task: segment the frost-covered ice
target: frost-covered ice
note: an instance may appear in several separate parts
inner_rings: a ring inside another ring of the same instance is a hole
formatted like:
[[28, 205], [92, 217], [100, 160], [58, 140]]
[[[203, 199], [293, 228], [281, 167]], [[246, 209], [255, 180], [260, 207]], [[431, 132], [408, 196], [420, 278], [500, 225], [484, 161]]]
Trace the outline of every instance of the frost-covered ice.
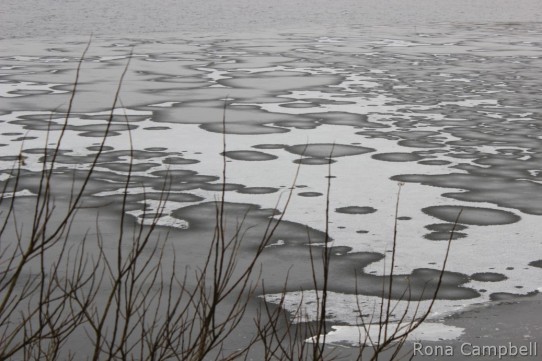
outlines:
[[[375, 325], [366, 325], [366, 327], [340, 326], [331, 326], [332, 330], [326, 336], [326, 342], [333, 344], [348, 344], [352, 346], [358, 346], [361, 344], [372, 345], [377, 344], [380, 329]], [[407, 340], [412, 341], [426, 341], [433, 342], [454, 340], [460, 337], [463, 333], [463, 329], [455, 326], [450, 326], [438, 323], [429, 322], [425, 322], [408, 334]], [[397, 332], [399, 334], [409, 329], [407, 328], [412, 325], [406, 323], [402, 324], [393, 323], [389, 325], [389, 333]]]
[[[442, 33], [416, 31], [423, 41], [394, 34], [374, 40], [369, 33], [346, 36], [284, 35], [261, 39], [256, 47], [252, 39], [166, 38], [159, 41], [131, 39], [105, 39], [92, 43], [92, 57], [83, 62], [82, 79], [57, 163], [64, 170], [86, 170], [106, 127], [113, 92], [127, 56], [125, 46], [137, 45], [113, 120], [98, 169], [102, 188], [92, 195], [97, 201], [122, 196], [124, 189], [116, 185], [129, 168], [130, 136], [136, 151], [133, 174], [147, 186], [135, 185], [129, 189], [130, 202], [147, 204], [148, 210], [133, 209], [128, 212], [144, 224], [162, 209], [158, 224], [190, 230], [190, 222], [177, 216], [178, 210], [216, 200], [221, 189], [223, 160], [222, 115], [226, 99], [227, 180], [226, 202], [257, 205], [265, 209], [283, 205], [299, 163], [301, 167], [285, 220], [324, 232], [328, 166], [331, 162], [330, 233], [337, 263], [354, 264], [356, 257], [375, 257], [358, 271], [368, 288], [354, 295], [353, 271], [336, 268], [345, 284], [333, 283], [328, 318], [338, 324], [328, 336], [330, 342], [355, 343], [359, 338], [357, 306], [370, 311], [381, 299], [367, 289], [381, 281], [388, 270], [397, 195], [400, 189], [396, 275], [416, 279], [441, 266], [455, 211], [468, 206], [456, 234], [446, 269], [452, 274], [448, 299], [437, 300], [429, 323], [414, 336], [429, 340], [434, 333], [445, 339], [458, 336], [460, 329], [444, 329], [434, 320], [469, 305], [497, 298], [503, 294], [526, 294], [539, 289], [540, 268], [528, 264], [540, 259], [540, 217], [542, 213], [542, 169], [539, 95], [540, 81], [535, 70], [541, 65], [536, 46], [540, 32], [511, 32], [496, 25], [494, 29], [472, 28], [447, 29]], [[0, 54], [0, 150], [1, 181], [5, 181], [7, 171], [24, 156], [23, 170], [40, 172], [40, 149], [56, 145], [64, 118], [80, 46], [51, 42], [30, 44], [18, 54]], [[284, 308], [291, 311], [301, 308], [311, 315], [311, 289], [303, 298], [298, 289], [286, 292]], [[156, 198], [166, 172], [172, 172], [172, 199], [162, 205]], [[269, 255], [291, 246], [289, 239], [279, 239], [265, 248]], [[487, 34], [506, 31], [508, 41]], [[269, 302], [277, 302], [280, 294], [265, 295]], [[62, 48], [62, 58], [54, 54], [54, 45]], [[46, 129], [50, 129], [49, 144], [45, 144]], [[523, 41], [509, 45], [510, 38]], [[12, 53], [21, 44], [8, 47]], [[504, 43], [508, 51], [499, 52]]]

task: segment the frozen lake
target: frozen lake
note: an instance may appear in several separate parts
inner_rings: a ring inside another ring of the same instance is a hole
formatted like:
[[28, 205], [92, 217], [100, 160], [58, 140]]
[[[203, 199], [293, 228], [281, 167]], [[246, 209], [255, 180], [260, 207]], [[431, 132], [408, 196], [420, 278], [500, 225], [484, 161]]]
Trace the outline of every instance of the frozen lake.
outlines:
[[[202, 5], [174, 2], [168, 15], [142, 2], [132, 6], [119, 2], [116, 9], [74, 3], [58, 9], [51, 4], [33, 14], [22, 11], [23, 0], [2, 9], [0, 52], [0, 167], [3, 181], [22, 150], [25, 189], [35, 194], [46, 131], [51, 130], [49, 145], [54, 145], [72, 87], [76, 66], [92, 30], [95, 34], [84, 62], [72, 117], [57, 161], [66, 177], [89, 166], [103, 132], [119, 77], [133, 51], [110, 135], [98, 169], [100, 178], [93, 184], [91, 197], [98, 206], [120, 197], [124, 190], [119, 181], [128, 169], [129, 142], [126, 118], [135, 149], [134, 182], [130, 189], [128, 212], [141, 220], [143, 192], [147, 193], [147, 212], [154, 213], [166, 170], [172, 175], [171, 194], [160, 223], [189, 233], [211, 221], [203, 216], [221, 193], [223, 106], [226, 100], [227, 184], [226, 200], [233, 213], [251, 209], [264, 214], [286, 195], [300, 162], [300, 171], [285, 218], [290, 225], [265, 252], [265, 259], [279, 269], [303, 270], [298, 257], [308, 246], [306, 225], [318, 240], [325, 228], [325, 205], [329, 157], [331, 153], [330, 235], [333, 240], [330, 321], [351, 325], [356, 301], [371, 308], [380, 293], [385, 265], [389, 267], [397, 193], [401, 186], [396, 274], [412, 283], [414, 292], [420, 292], [427, 277], [440, 268], [454, 221], [460, 209], [464, 209], [456, 229], [441, 298], [434, 307], [435, 316], [460, 310], [471, 304], [536, 292], [540, 288], [542, 191], [542, 115], [540, 104], [542, 45], [541, 7], [538, 2], [519, 1], [512, 6], [506, 1], [480, 2], [469, 10], [461, 0], [449, 6], [407, 6], [406, 2], [381, 2], [373, 9], [342, 0], [330, 10], [323, 1], [306, 8], [288, 3], [230, 2], [212, 13]], [[294, 310], [302, 300], [310, 305], [311, 297], [300, 295], [311, 283], [300, 270], [289, 285], [285, 308]], [[281, 289], [283, 281], [271, 275], [269, 302]], [[350, 342], [347, 331], [336, 340]], [[395, 10], [388, 15], [385, 10], [393, 5]], [[260, 222], [262, 214], [248, 220]], [[275, 274], [274, 266], [263, 270]]]

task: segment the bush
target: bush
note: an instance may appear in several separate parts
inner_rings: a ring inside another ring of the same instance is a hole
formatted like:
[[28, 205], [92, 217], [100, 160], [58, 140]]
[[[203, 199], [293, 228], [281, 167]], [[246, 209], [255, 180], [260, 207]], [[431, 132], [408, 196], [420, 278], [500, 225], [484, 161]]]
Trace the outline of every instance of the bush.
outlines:
[[[157, 225], [161, 212], [142, 215], [148, 224], [139, 224], [127, 215], [128, 189], [132, 184], [132, 159], [124, 180], [120, 184], [122, 201], [109, 211], [88, 204], [89, 189], [96, 181], [96, 169], [102, 156], [128, 64], [120, 78], [105, 131], [88, 169], [70, 172], [58, 166], [57, 161], [67, 129], [81, 69], [89, 44], [79, 62], [68, 108], [54, 148], [47, 148], [49, 133], [43, 151], [41, 172], [35, 173], [24, 170], [25, 160], [22, 152], [3, 182], [0, 206], [0, 360], [81, 360], [190, 360], [254, 358], [268, 360], [329, 360], [339, 355], [326, 345], [329, 266], [331, 261], [327, 224], [323, 247], [309, 247], [313, 282], [317, 301], [317, 318], [309, 320], [301, 308], [291, 315], [265, 301], [255, 315], [249, 306], [260, 291], [265, 293], [265, 284], [259, 273], [259, 258], [281, 223], [292, 194], [291, 190], [279, 216], [269, 218], [250, 259], [240, 259], [239, 252], [244, 234], [250, 226], [241, 219], [236, 224], [228, 215], [225, 199], [226, 169], [226, 134], [223, 139], [222, 191], [220, 199], [213, 203], [215, 216], [214, 235], [209, 242], [205, 261], [194, 270], [182, 269], [168, 243], [167, 232]], [[377, 339], [360, 339], [362, 346], [355, 357], [376, 359], [385, 352], [396, 358], [410, 333], [426, 319], [436, 298], [446, 263], [447, 255], [429, 308], [406, 323], [392, 323], [390, 317], [393, 307], [392, 293], [397, 235], [395, 230], [389, 280], [383, 287], [381, 309], [376, 324], [363, 324], [363, 328], [378, 327]], [[228, 343], [239, 336], [239, 324], [248, 317], [254, 318], [254, 329], [242, 346], [232, 350]], [[158, 202], [159, 210], [167, 203], [170, 180], [166, 176]], [[324, 211], [328, 220], [331, 177], [328, 177], [327, 207]], [[288, 279], [284, 279], [284, 291], [279, 306], [284, 302]], [[401, 299], [409, 300], [407, 289]], [[23, 193], [32, 188], [32, 197]], [[133, 147], [130, 140], [130, 153], [133, 159]], [[223, 122], [225, 128], [226, 103]]]

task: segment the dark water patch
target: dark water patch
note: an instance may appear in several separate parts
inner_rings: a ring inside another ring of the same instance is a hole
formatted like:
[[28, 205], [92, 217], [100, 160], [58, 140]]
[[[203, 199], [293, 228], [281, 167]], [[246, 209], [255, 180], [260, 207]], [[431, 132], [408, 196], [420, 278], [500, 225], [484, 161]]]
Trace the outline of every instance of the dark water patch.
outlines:
[[368, 214], [373, 213], [377, 211], [375, 208], [371, 207], [352, 206], [349, 206], [345, 207], [335, 208], [335, 212], [339, 213], [348, 214]]
[[452, 163], [450, 161], [442, 160], [422, 160], [417, 162], [419, 163], [417, 164], [428, 165], [433, 165], [437, 166], [442, 165], [448, 165]]
[[391, 140], [397, 140], [399, 145], [407, 147], [424, 148], [430, 149], [444, 147], [445, 145], [439, 137], [440, 133], [432, 131], [419, 131], [410, 129], [404, 131], [400, 130], [388, 132], [378, 131], [363, 131], [355, 133], [373, 138], [379, 138]]
[[542, 258], [541, 260], [533, 261], [529, 263], [529, 266], [535, 267], [542, 268]]
[[[163, 186], [163, 182], [167, 180], [169, 189], [173, 191], [183, 191], [196, 189], [200, 188], [210, 190], [221, 190], [221, 184], [210, 184], [210, 182], [214, 182], [220, 179], [220, 177], [216, 176], [198, 174], [197, 172], [190, 170], [162, 170], [149, 173], [158, 178], [151, 178], [152, 182], [151, 183], [154, 190], [161, 190]], [[238, 189], [236, 187], [232, 190]]]
[[[263, 134], [271, 134], [284, 133], [289, 132], [289, 129], [257, 124], [236, 123], [232, 122], [227, 122], [225, 129], [225, 133], [228, 134], [254, 135]], [[200, 128], [210, 132], [220, 133], [224, 133], [224, 127], [222, 123], [208, 123], [200, 125]]]
[[478, 273], [475, 273], [471, 275], [471, 279], [476, 281], [485, 282], [499, 282], [507, 279], [509, 278], [504, 275], [499, 273], [489, 272], [482, 272]]
[[439, 232], [451, 232], [452, 230], [459, 231], [467, 229], [468, 227], [464, 225], [458, 224], [454, 225], [454, 223], [438, 223], [436, 224], [426, 225], [425, 228], [432, 231]]
[[[225, 202], [222, 206], [219, 202], [205, 202], [196, 205], [192, 205], [178, 209], [172, 212], [172, 217], [189, 222], [189, 231], [213, 230], [216, 220], [216, 213], [217, 207], [223, 206], [224, 212], [224, 222], [227, 232], [235, 232], [239, 229], [241, 220], [243, 222], [242, 226], [246, 231], [243, 236], [246, 244], [250, 249], [258, 245], [257, 241], [265, 231], [269, 222], [274, 225], [277, 221], [271, 217], [281, 214], [278, 210], [266, 208], [262, 208], [256, 204], [236, 203]], [[323, 233], [297, 223], [284, 221], [279, 224], [270, 242], [274, 243], [279, 240], [283, 240], [286, 247], [291, 246], [302, 245], [306, 243], [309, 236], [313, 238], [314, 242], [323, 242], [325, 237]]]
[[[313, 261], [322, 262], [320, 248], [309, 250], [309, 236], [312, 241], [312, 234], [303, 236], [300, 232], [297, 239], [282, 239], [284, 243], [279, 247], [268, 247], [262, 258], [265, 266], [265, 261], [270, 262], [273, 273], [284, 272], [283, 278], [278, 280], [271, 285], [271, 292], [279, 292], [285, 287], [287, 291], [299, 291], [299, 289], [310, 289], [315, 287], [312, 274], [311, 263], [311, 252]], [[360, 271], [368, 265], [382, 259], [382, 255], [378, 253], [368, 252], [349, 253], [352, 249], [348, 247], [330, 247], [329, 251], [332, 258], [329, 275], [329, 291], [354, 294], [356, 290], [355, 283], [355, 273]], [[316, 268], [315, 272], [316, 288], [322, 287], [320, 270]], [[285, 286], [284, 280], [288, 275], [288, 282]], [[296, 228], [291, 229], [297, 232], [301, 229]], [[268, 270], [265, 274], [271, 274]], [[321, 237], [324, 234], [317, 234]]]
[[[314, 106], [331, 105], [352, 105], [357, 103], [353, 101], [343, 100], [338, 100], [338, 98], [331, 99], [315, 98], [304, 98], [303, 100], [317, 105]], [[330, 90], [328, 89], [323, 88], [320, 90], [324, 93], [330, 93], [325, 91], [326, 90]]]
[[527, 298], [534, 295], [538, 294], [538, 291], [534, 291], [526, 294], [516, 294], [505, 292], [496, 292], [491, 294], [490, 296], [490, 300], [493, 301], [516, 301], [522, 298]]
[[291, 153], [316, 158], [326, 158], [333, 157], [331, 158], [358, 155], [375, 151], [375, 149], [366, 147], [339, 144], [325, 143], [315, 144], [300, 144], [286, 147], [285, 150]]
[[448, 156], [453, 158], [460, 159], [476, 159], [483, 153], [478, 152], [474, 152], [470, 153], [466, 152], [467, 153], [449, 153]]
[[105, 156], [110, 159], [123, 157], [133, 157], [134, 159], [143, 160], [154, 158], [159, 158], [172, 155], [175, 155], [175, 153], [158, 151], [140, 150], [134, 149], [133, 151], [127, 150], [121, 150], [110, 152], [105, 153], [101, 156]]
[[[84, 170], [80, 170], [56, 168], [52, 176], [52, 180], [49, 184], [52, 192], [59, 200], [68, 199], [71, 195], [71, 189], [78, 190], [82, 185], [84, 180], [88, 175], [88, 171]], [[89, 196], [86, 198], [97, 198], [91, 196], [97, 193], [111, 191], [116, 191], [123, 188], [127, 180], [126, 175], [113, 174], [109, 172], [104, 172], [96, 170], [84, 190], [84, 196]], [[18, 190], [27, 190], [33, 194], [38, 194], [40, 187], [41, 172], [36, 172], [20, 169], [18, 176]], [[131, 180], [134, 182], [142, 180], [143, 177], [135, 177]]]
[[[222, 99], [225, 95], [222, 89], [219, 95], [217, 92], [217, 99], [213, 100], [185, 102], [179, 105], [169, 108], [153, 109], [153, 121], [166, 123], [197, 124], [203, 129], [214, 132], [222, 132], [223, 128], [222, 119], [224, 115], [224, 103]], [[257, 134], [280, 133], [288, 130], [267, 125], [282, 121], [292, 121], [313, 120], [301, 115], [281, 114], [262, 111], [259, 106], [251, 105], [229, 105], [227, 111], [226, 132], [238, 134]], [[240, 99], [230, 92], [231, 98]], [[253, 101], [253, 93], [249, 98]]]
[[150, 192], [143, 194], [141, 193], [128, 195], [130, 202], [139, 202], [147, 200], [160, 201], [164, 202], [168, 201], [175, 202], [199, 202], [205, 199], [201, 197], [190, 193], [182, 193], [168, 192], [167, 194], [163, 194], [159, 192]]
[[439, 232], [435, 231], [437, 232], [432, 232], [425, 235], [424, 236], [426, 239], [434, 241], [447, 241], [451, 239], [454, 240], [464, 238], [468, 235], [466, 233], [456, 232], [453, 233], [449, 232]]
[[517, 156], [495, 155], [485, 155], [480, 157], [473, 162], [475, 164], [459, 164], [456, 168], [468, 171], [470, 174], [499, 177], [504, 179], [509, 178], [524, 178], [534, 180], [538, 180], [537, 176], [540, 172], [540, 163], [541, 159], [540, 154], [534, 153], [526, 160], [515, 159]]
[[182, 158], [183, 157], [169, 157], [164, 159], [161, 161], [165, 164], [178, 165], [185, 165], [198, 163], [200, 162], [199, 160]]
[[166, 130], [171, 129], [171, 127], [163, 126], [150, 126], [152, 127], [148, 127], [142, 128], [145, 130]]
[[96, 145], [94, 146], [90, 146], [86, 148], [87, 150], [94, 151], [99, 151], [101, 147], [102, 149], [102, 151], [111, 151], [115, 149], [113, 147], [104, 145], [103, 147], [99, 146], [100, 145]]
[[412, 153], [393, 152], [391, 153], [381, 153], [372, 155], [373, 160], [374, 159], [381, 160], [391, 162], [404, 162], [417, 161], [423, 158], [416, 154]]
[[318, 197], [323, 195], [322, 193], [316, 192], [302, 192], [298, 193], [298, 196], [305, 197]]
[[247, 194], [265, 194], [274, 193], [278, 191], [279, 190], [278, 188], [270, 187], [244, 187], [246, 188], [242, 188], [237, 191], [238, 193]]
[[191, 170], [179, 169], [175, 169], [173, 170], [160, 170], [151, 172], [150, 174], [154, 176], [161, 177], [169, 177], [173, 180], [178, 181], [186, 180], [184, 179], [189, 176], [196, 175], [197, 173], [198, 172]]
[[[102, 138], [105, 136], [105, 132], [97, 131], [89, 131], [87, 132], [83, 132], [78, 134], [79, 136], [93, 138]], [[113, 131], [108, 131], [107, 133], [107, 137], [112, 137], [119, 136], [122, 134], [121, 133]]]
[[267, 161], [277, 159], [278, 157], [274, 155], [262, 152], [257, 151], [243, 150], [237, 151], [226, 151], [225, 153], [221, 153], [221, 155], [224, 155], [230, 159], [246, 161]]
[[[178, 182], [172, 181], [171, 184], [168, 184], [167, 189], [170, 191], [176, 192], [180, 192], [202, 188], [205, 184], [204, 183], [194, 182]], [[159, 184], [157, 184], [153, 186], [153, 190], [158, 191], [162, 190], [163, 189], [163, 185]]]
[[308, 108], [317, 107], [320, 105], [313, 103], [306, 103], [294, 102], [292, 103], [287, 103], [279, 104], [279, 106], [284, 108], [301, 109]]
[[57, 123], [52, 120], [49, 120], [49, 116], [47, 116], [46, 120], [30, 119], [25, 116], [21, 116], [20, 118], [9, 122], [11, 123], [23, 126], [23, 129], [39, 131], [55, 131], [64, 129], [79, 132], [81, 136], [96, 137], [103, 137], [107, 129], [109, 131], [108, 135], [128, 130], [133, 130], [138, 128], [138, 126], [133, 124], [117, 123], [109, 124], [109, 129], [106, 122], [99, 124], [75, 125], [70, 123], [65, 126], [61, 123]]
[[287, 145], [281, 144], [261, 144], [257, 145], [251, 146], [256, 149], [265, 149], [263, 150], [269, 149], [267, 150], [274, 149], [282, 149], [287, 147]]
[[0, 161], [19, 161], [27, 159], [27, 157], [23, 156], [22, 157], [18, 156], [0, 156]]
[[475, 146], [480, 144], [496, 146], [502, 148], [518, 145], [527, 148], [537, 148], [537, 141], [530, 136], [533, 132], [540, 132], [536, 125], [534, 127], [530, 125], [532, 123], [519, 120], [515, 120], [513, 125], [504, 123], [504, 121], [499, 121], [492, 119], [485, 123], [479, 124], [475, 127], [456, 127], [450, 130], [450, 134], [462, 139], [469, 140]]
[[502, 154], [518, 155], [522, 156], [524, 155], [524, 151], [520, 149], [506, 148], [500, 148], [502, 149], [497, 149], [496, 152]]
[[183, 177], [182, 180], [184, 182], [190, 182], [207, 183], [217, 181], [221, 178], [217, 176], [206, 175], [196, 174], [191, 174], [193, 175], [188, 175]]
[[448, 152], [447, 150], [439, 149], [427, 149], [429, 150], [424, 150], [414, 151], [413, 153], [417, 154], [425, 158], [434, 158], [438, 156], [440, 154], [447, 154]]
[[329, 159], [323, 158], [300, 158], [302, 159], [297, 159], [293, 161], [293, 162], [297, 164], [308, 165], [325, 165], [336, 162], [336, 160]]
[[[127, 115], [121, 114], [123, 115], [113, 115], [111, 119], [111, 123], [119, 123], [126, 124], [126, 122], [141, 122], [149, 119], [150, 115], [135, 115], [125, 114]], [[109, 115], [95, 115], [83, 114], [78, 116], [82, 119], [95, 120], [105, 120], [109, 121]]]
[[156, 152], [162, 152], [167, 151], [168, 148], [164, 147], [147, 147], [149, 148], [144, 148], [145, 151]]
[[22, 142], [22, 141], [38, 139], [38, 137], [32, 136], [26, 136], [24, 137], [20, 137], [10, 140], [13, 142]]
[[99, 163], [98, 167], [106, 168], [111, 170], [115, 172], [130, 172], [128, 171], [137, 172], [143, 172], [147, 171], [152, 168], [161, 165], [158, 163], [124, 163], [116, 162], [114, 163]]
[[520, 220], [520, 217], [513, 213], [501, 210], [477, 207], [466, 207], [447, 205], [445, 206], [435, 206], [423, 208], [422, 211], [429, 215], [448, 222], [455, 222], [460, 212], [461, 212], [458, 223], [462, 224], [479, 225], [481, 226], [509, 224], [514, 223]]
[[314, 129], [320, 125], [318, 122], [314, 121], [305, 121], [285, 120], [287, 121], [282, 121], [276, 122], [272, 125], [280, 126], [278, 127], [283, 127], [301, 129]]
[[245, 187], [245, 186], [241, 184], [227, 183], [226, 182], [225, 187], [222, 183], [214, 184], [210, 184], [206, 183], [201, 185], [200, 188], [204, 190], [215, 191], [222, 191], [224, 187], [224, 191], [238, 191], [238, 192]]
[[451, 174], [428, 175], [412, 174], [394, 176], [390, 179], [401, 182], [411, 182], [440, 187], [465, 189], [468, 192], [456, 192], [443, 194], [443, 196], [463, 201], [474, 202], [490, 202], [503, 207], [518, 209], [525, 213], [529, 214], [542, 215], [542, 184], [538, 184], [534, 182], [514, 180], [503, 177], [483, 175], [453, 173]]
[[[171, 153], [136, 150], [131, 151], [129, 150], [118, 150], [116, 151], [105, 151], [100, 154], [98, 159], [98, 163], [126, 163], [128, 159], [132, 158], [138, 160], [146, 160], [152, 158], [159, 158], [171, 154]], [[96, 153], [91, 153], [86, 155], [78, 156], [70, 155], [68, 151], [59, 151], [57, 154], [56, 162], [62, 164], [91, 164], [99, 154]], [[27, 150], [26, 150], [29, 154], [43, 154], [43, 149], [35, 148], [37, 149], [29, 150], [33, 152], [31, 153]], [[47, 149], [48, 159], [56, 152], [53, 148]], [[44, 158], [43, 156], [38, 161], [43, 162]], [[99, 150], [99, 145], [92, 148]]]
[[164, 216], [164, 214], [154, 213], [143, 213], [138, 215], [138, 218], [143, 219], [156, 219], [160, 218]]
[[[439, 269], [419, 268], [414, 270], [409, 274], [395, 274], [393, 277], [393, 286], [391, 294], [391, 299], [405, 299], [405, 294], [412, 301], [433, 299], [441, 272]], [[445, 271], [442, 275], [442, 283], [436, 299], [456, 300], [478, 298], [480, 295], [477, 291], [461, 286], [469, 281], [469, 277], [461, 273]], [[360, 272], [356, 278], [358, 286], [358, 292], [365, 295], [387, 297], [389, 293], [388, 292], [390, 276], [379, 276]], [[338, 284], [348, 284], [350, 278], [348, 274], [343, 274], [343, 280]], [[341, 287], [340, 287], [335, 287], [337, 291], [349, 292]]]
[[1, 135], [8, 136], [17, 136], [25, 134], [21, 132], [7, 132], [5, 133], [1, 133]]
[[[86, 208], [105, 208], [112, 211], [119, 212], [123, 210], [127, 212], [133, 211], [137, 211], [150, 212], [150, 208], [148, 204], [140, 201], [139, 199], [132, 195], [125, 196], [120, 194], [116, 194], [114, 195], [110, 195], [106, 197], [86, 197], [82, 199], [81, 203], [81, 207]], [[123, 201], [125, 203], [123, 206]]]
[[344, 78], [342, 76], [324, 75], [313, 76], [309, 74], [300, 72], [263, 72], [256, 75], [250, 75], [242, 78], [238, 77], [234, 79], [221, 79], [216, 82], [222, 85], [233, 88], [256, 89], [268, 92], [286, 92], [298, 88], [309, 89], [322, 86], [326, 87], [330, 85], [336, 85], [342, 82]]

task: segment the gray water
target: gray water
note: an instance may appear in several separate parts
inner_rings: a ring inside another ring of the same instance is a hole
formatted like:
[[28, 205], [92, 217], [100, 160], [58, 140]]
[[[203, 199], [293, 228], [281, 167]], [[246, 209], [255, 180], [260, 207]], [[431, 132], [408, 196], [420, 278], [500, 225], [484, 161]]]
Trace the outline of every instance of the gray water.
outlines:
[[197, 33], [216, 32], [225, 34], [232, 33], [262, 31], [306, 30], [317, 29], [324, 32], [339, 28], [347, 32], [350, 27], [401, 26], [437, 25], [444, 23], [460, 24], [464, 23], [483, 24], [499, 22], [512, 23], [538, 22], [542, 20], [542, 6], [538, 0], [457, 0], [453, 1], [445, 0], [313, 0], [292, 1], [288, 0], [212, 0], [208, 1], [188, 0], [120, 0], [116, 1], [100, 0], [71, 0], [67, 1], [53, 0], [36, 1], [30, 0], [2, 0], [0, 8], [0, 38], [101, 34], [145, 34], [157, 32], [184, 32]]

